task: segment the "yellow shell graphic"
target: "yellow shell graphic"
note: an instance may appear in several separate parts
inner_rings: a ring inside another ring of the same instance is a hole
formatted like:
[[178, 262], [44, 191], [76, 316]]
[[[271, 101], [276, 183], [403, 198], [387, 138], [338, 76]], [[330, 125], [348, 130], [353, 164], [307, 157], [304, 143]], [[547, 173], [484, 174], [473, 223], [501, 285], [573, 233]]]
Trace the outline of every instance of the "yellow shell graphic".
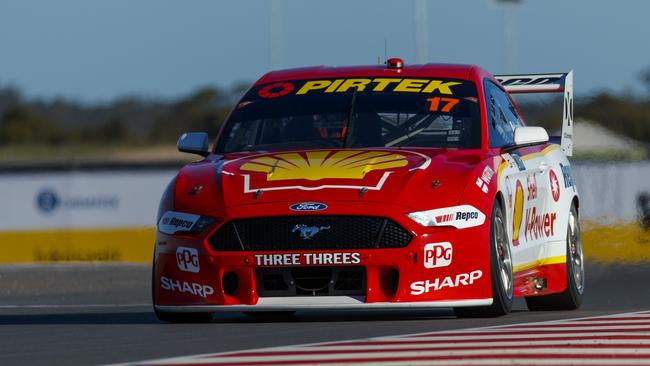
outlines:
[[362, 179], [369, 171], [403, 167], [407, 165], [407, 159], [402, 155], [386, 151], [358, 151], [344, 150], [335, 152], [329, 151], [310, 151], [303, 153], [283, 153], [264, 156], [253, 159], [240, 167], [241, 171], [259, 172], [266, 173], [268, 181], [274, 181], [295, 179], [318, 180], [328, 178], [353, 179]]
[[513, 245], [519, 245], [519, 237], [521, 225], [523, 217], [524, 195], [523, 188], [521, 183], [518, 179], [516, 182], [515, 201], [513, 215]]

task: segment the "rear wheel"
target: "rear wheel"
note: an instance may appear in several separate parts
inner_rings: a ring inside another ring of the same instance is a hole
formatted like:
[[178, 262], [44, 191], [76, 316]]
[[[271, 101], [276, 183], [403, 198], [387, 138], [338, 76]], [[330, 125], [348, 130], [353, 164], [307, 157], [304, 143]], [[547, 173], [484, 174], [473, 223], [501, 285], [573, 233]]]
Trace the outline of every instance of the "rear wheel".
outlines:
[[492, 287], [493, 301], [492, 305], [488, 306], [474, 307], [465, 307], [453, 308], [457, 317], [492, 317], [504, 315], [510, 312], [513, 303], [514, 291], [514, 282], [511, 253], [510, 248], [505, 220], [499, 200], [495, 200], [492, 213], [491, 222], [490, 251], [491, 268], [490, 271]]
[[556, 294], [526, 297], [526, 302], [529, 309], [534, 311], [555, 310], [573, 310], [579, 308], [582, 302], [584, 289], [584, 266], [582, 245], [580, 228], [577, 209], [574, 203], [569, 213], [566, 246], [567, 244], [566, 257], [567, 287], [563, 292]]

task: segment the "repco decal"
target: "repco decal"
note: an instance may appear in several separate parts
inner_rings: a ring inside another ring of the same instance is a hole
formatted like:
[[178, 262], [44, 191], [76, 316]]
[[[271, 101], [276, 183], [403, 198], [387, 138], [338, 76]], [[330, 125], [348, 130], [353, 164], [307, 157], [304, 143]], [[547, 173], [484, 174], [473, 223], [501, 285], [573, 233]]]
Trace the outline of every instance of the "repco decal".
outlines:
[[200, 216], [198, 215], [172, 211], [167, 211], [161, 218], [157, 226], [159, 231], [166, 234], [172, 235], [179, 231], [188, 231], [192, 228], [199, 218]]
[[446, 215], [441, 215], [435, 216], [435, 219], [436, 223], [441, 224], [452, 221], [454, 218], [454, 214], [444, 214]]
[[482, 212], [470, 205], [459, 205], [461, 206], [456, 206], [426, 211], [434, 218], [434, 226], [452, 226], [460, 229], [473, 227], [482, 225], [485, 220], [485, 216]]

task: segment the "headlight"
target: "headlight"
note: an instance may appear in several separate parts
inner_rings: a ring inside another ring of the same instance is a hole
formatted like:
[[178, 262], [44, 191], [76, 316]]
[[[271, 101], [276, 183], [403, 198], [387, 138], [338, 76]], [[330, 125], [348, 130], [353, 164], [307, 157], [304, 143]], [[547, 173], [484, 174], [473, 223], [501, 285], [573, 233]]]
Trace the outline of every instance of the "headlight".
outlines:
[[177, 234], [190, 235], [194, 235], [201, 232], [216, 221], [216, 219], [209, 217], [175, 211], [167, 211], [160, 219], [157, 226], [159, 231], [162, 233], [172, 235]]
[[481, 211], [470, 205], [460, 205], [451, 207], [414, 212], [406, 215], [412, 220], [423, 226], [431, 227], [432, 226], [452, 226], [460, 229], [478, 226], [482, 225], [485, 220], [485, 216]]

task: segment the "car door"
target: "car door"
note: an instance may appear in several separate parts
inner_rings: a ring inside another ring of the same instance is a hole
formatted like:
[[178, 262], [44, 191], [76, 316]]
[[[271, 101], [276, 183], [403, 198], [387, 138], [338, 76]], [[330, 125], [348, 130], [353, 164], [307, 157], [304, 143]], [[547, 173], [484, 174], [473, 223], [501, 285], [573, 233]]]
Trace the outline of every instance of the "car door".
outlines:
[[[539, 234], [535, 225], [547, 205], [547, 197], [548, 186], [543, 176], [548, 166], [544, 156], [536, 146], [511, 150], [501, 155], [506, 164], [501, 173], [502, 177], [502, 190], [506, 199], [506, 215], [509, 225], [509, 233], [512, 243], [513, 271], [518, 272], [525, 269], [540, 258], [543, 249], [544, 239]], [[524, 126], [523, 122], [507, 93], [498, 86], [490, 81], [486, 81], [486, 95], [488, 99], [489, 133], [490, 147], [506, 147], [514, 145], [514, 128]]]

